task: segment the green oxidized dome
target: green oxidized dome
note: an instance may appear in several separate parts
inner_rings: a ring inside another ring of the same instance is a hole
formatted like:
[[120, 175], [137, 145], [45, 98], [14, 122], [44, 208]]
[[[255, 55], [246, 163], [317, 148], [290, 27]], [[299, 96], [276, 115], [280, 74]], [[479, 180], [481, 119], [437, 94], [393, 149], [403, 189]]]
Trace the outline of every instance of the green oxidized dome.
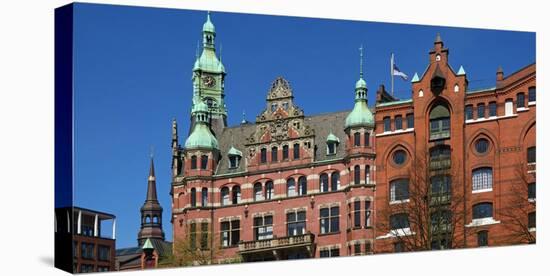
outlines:
[[339, 143], [340, 142], [339, 138], [335, 136], [331, 131], [327, 137], [327, 140], [325, 141], [330, 142], [335, 142]]
[[211, 132], [207, 125], [203, 123], [197, 123], [193, 129], [192, 133], [187, 139], [185, 143], [185, 148], [188, 149], [204, 148], [209, 149], [219, 149], [218, 142], [217, 140]]
[[366, 81], [362, 78], [360, 78], [356, 83], [355, 88], [358, 89], [366, 89], [367, 87]]
[[346, 118], [345, 124], [345, 128], [360, 126], [374, 127], [374, 118], [372, 113], [368, 107], [366, 101], [362, 100], [358, 100], [360, 101], [356, 101], [354, 108]]
[[203, 32], [208, 32], [215, 33], [215, 28], [213, 24], [210, 19], [210, 12], [208, 12], [207, 15], [207, 20], [203, 25]]

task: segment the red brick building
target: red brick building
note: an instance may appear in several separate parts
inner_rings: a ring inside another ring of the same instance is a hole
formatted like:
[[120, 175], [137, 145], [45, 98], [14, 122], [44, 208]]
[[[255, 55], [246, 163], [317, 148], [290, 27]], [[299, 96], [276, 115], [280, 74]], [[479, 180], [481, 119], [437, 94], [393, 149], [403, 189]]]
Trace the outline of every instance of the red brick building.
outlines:
[[[412, 83], [413, 97], [409, 100], [397, 100], [387, 93], [382, 85], [377, 94], [377, 104], [371, 111], [367, 104], [367, 86], [361, 70], [355, 89], [353, 110], [308, 116], [294, 102], [294, 92], [287, 80], [277, 77], [267, 93], [265, 110], [251, 123], [244, 121], [238, 126], [228, 126], [224, 98], [225, 69], [215, 52], [215, 29], [209, 14], [203, 29], [203, 50], [193, 68], [193, 93], [192, 126], [185, 143], [180, 145], [177, 124], [174, 119], [172, 130], [172, 215], [174, 248], [183, 241], [194, 249], [209, 252], [212, 262], [255, 261], [357, 255], [395, 251], [518, 243], [527, 241], [511, 234], [524, 229], [511, 229], [506, 222], [515, 218], [528, 225], [527, 236], [534, 234], [533, 215], [528, 215], [534, 208], [534, 197], [527, 192], [534, 192], [534, 180], [535, 112], [535, 66], [531, 65], [507, 77], [499, 70], [495, 88], [477, 91], [468, 91], [468, 80], [463, 67], [456, 73], [447, 63], [449, 53], [438, 36], [431, 51], [428, 69], [421, 77], [415, 76]], [[524, 201], [509, 189], [515, 182], [518, 189], [525, 189], [525, 206], [514, 203]], [[507, 220], [499, 214], [513, 205]], [[513, 176], [511, 168], [516, 167], [525, 174]], [[415, 209], [418, 216], [410, 215]]]

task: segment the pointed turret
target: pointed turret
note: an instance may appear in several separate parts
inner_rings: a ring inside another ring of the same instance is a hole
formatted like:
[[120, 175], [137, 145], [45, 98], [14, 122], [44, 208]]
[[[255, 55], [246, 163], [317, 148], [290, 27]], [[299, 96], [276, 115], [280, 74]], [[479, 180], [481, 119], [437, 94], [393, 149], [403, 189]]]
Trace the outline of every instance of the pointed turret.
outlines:
[[351, 127], [360, 126], [374, 127], [374, 118], [372, 112], [368, 109], [367, 92], [368, 91], [366, 82], [363, 78], [363, 48], [362, 46], [359, 48], [360, 52], [360, 72], [359, 79], [356, 83], [355, 88], [355, 105], [353, 109], [347, 117], [345, 123], [345, 127], [346, 129]]
[[146, 197], [145, 201], [140, 210], [141, 212], [141, 228], [138, 234], [138, 244], [142, 246], [146, 239], [155, 239], [164, 240], [165, 238], [162, 228], [162, 208], [157, 198], [156, 181], [153, 157], [151, 157]]
[[219, 149], [218, 142], [216, 138], [212, 133], [208, 125], [209, 118], [208, 107], [202, 102], [200, 102], [196, 105], [195, 105], [192, 111], [192, 116], [193, 114], [195, 124], [190, 135], [187, 139], [185, 143], [185, 150], [196, 149], [206, 149], [210, 150]]

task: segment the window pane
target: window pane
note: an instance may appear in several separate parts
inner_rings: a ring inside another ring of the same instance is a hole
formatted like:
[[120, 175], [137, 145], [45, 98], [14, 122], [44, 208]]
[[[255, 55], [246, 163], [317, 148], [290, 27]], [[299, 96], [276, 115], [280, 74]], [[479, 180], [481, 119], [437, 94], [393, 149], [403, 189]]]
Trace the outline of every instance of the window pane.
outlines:
[[354, 135], [354, 146], [360, 146], [360, 134], [359, 132], [355, 132]]
[[474, 219], [487, 218], [494, 216], [493, 215], [492, 203], [479, 203], [481, 204], [474, 205], [473, 212], [473, 217]]
[[520, 108], [525, 107], [525, 95], [523, 93], [519, 93], [518, 95], [517, 93], [517, 108]]
[[477, 116], [478, 120], [480, 118], [484, 118], [485, 116], [485, 105], [483, 104], [479, 104], [477, 107]]
[[497, 116], [497, 106], [495, 102], [491, 102], [489, 105], [489, 116], [492, 117]]
[[299, 154], [300, 156], [299, 144], [294, 144], [293, 149], [293, 155], [294, 159], [298, 159], [300, 158]]
[[395, 129], [397, 130], [401, 130], [403, 128], [402, 121], [402, 117], [400, 116], [396, 116], [395, 119]]
[[536, 161], [536, 147], [529, 147], [527, 151], [527, 155], [528, 163], [535, 163]]
[[288, 153], [289, 148], [288, 150], [288, 145], [284, 145], [283, 148], [283, 158], [284, 160], [288, 159], [289, 151]]
[[277, 162], [278, 160], [278, 149], [277, 147], [273, 147], [271, 150], [271, 161], [273, 162]]
[[480, 168], [475, 170], [474, 169], [472, 176], [472, 182], [473, 188], [472, 186], [473, 191], [480, 190], [488, 189], [492, 189], [492, 168]]
[[328, 190], [329, 184], [328, 175], [324, 173], [322, 175], [321, 173], [320, 180], [321, 192], [327, 192]]
[[536, 183], [532, 183], [528, 184], [528, 198], [531, 199], [536, 199]]
[[536, 87], [529, 87], [528, 90], [528, 99], [529, 97], [528, 101], [531, 102], [535, 102], [536, 100]]
[[469, 105], [465, 107], [465, 114], [466, 120], [472, 120], [473, 118], [473, 107], [470, 105]]
[[412, 114], [407, 114], [406, 119], [407, 117], [407, 127], [410, 128], [414, 128], [414, 115]]
[[535, 228], [536, 226], [536, 212], [532, 212], [528, 214], [528, 228]]
[[335, 172], [331, 174], [331, 190], [333, 191], [337, 191], [339, 187], [340, 177], [339, 173], [337, 172]]
[[391, 131], [391, 125], [390, 118], [388, 117], [386, 117], [382, 120], [384, 120], [384, 130], [385, 132], [390, 131]]
[[478, 246], [487, 246], [488, 244], [488, 231], [481, 231], [477, 233]]

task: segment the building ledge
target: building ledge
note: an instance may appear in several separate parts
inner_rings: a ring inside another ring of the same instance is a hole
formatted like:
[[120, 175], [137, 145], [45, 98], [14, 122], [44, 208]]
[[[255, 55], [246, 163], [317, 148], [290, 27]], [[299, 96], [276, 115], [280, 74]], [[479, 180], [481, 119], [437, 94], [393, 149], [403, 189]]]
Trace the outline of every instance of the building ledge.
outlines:
[[471, 223], [464, 226], [467, 227], [473, 227], [484, 226], [489, 225], [498, 224], [501, 222], [495, 220], [491, 217], [487, 218], [475, 219], [473, 219]]
[[391, 131], [386, 131], [382, 133], [378, 134], [376, 134], [376, 137], [388, 136], [401, 134], [414, 132], [414, 128], [406, 128], [408, 129], [403, 129]]
[[509, 114], [511, 115], [497, 116], [492, 116], [487, 118], [483, 118], [471, 119], [465, 121], [466, 124], [471, 124], [497, 120], [511, 118], [516, 117], [519, 115], [517, 114]]
[[521, 108], [517, 108], [516, 110], [518, 113], [521, 112], [529, 111], [529, 108], [527, 107], [519, 107]]
[[410, 199], [406, 199], [404, 200], [398, 200], [390, 201], [389, 204], [391, 205], [398, 204], [409, 203], [410, 201]]
[[386, 234], [381, 236], [376, 237], [376, 239], [384, 239], [397, 237], [410, 236], [415, 234], [416, 233], [412, 232], [410, 228], [400, 228], [402, 229], [397, 229], [389, 230], [391, 231]]
[[531, 101], [533, 102], [528, 102], [528, 106], [536, 106], [536, 101]]
[[489, 188], [487, 189], [474, 190], [473, 189], [472, 194], [484, 193], [487, 192], [491, 192], [494, 190], [491, 188]]
[[253, 241], [242, 241], [238, 243], [239, 253], [244, 254], [248, 254], [268, 250], [288, 248], [292, 247], [309, 246], [313, 245], [314, 236], [311, 232], [306, 234], [293, 236], [287, 236], [279, 238], [275, 238], [263, 240]]

